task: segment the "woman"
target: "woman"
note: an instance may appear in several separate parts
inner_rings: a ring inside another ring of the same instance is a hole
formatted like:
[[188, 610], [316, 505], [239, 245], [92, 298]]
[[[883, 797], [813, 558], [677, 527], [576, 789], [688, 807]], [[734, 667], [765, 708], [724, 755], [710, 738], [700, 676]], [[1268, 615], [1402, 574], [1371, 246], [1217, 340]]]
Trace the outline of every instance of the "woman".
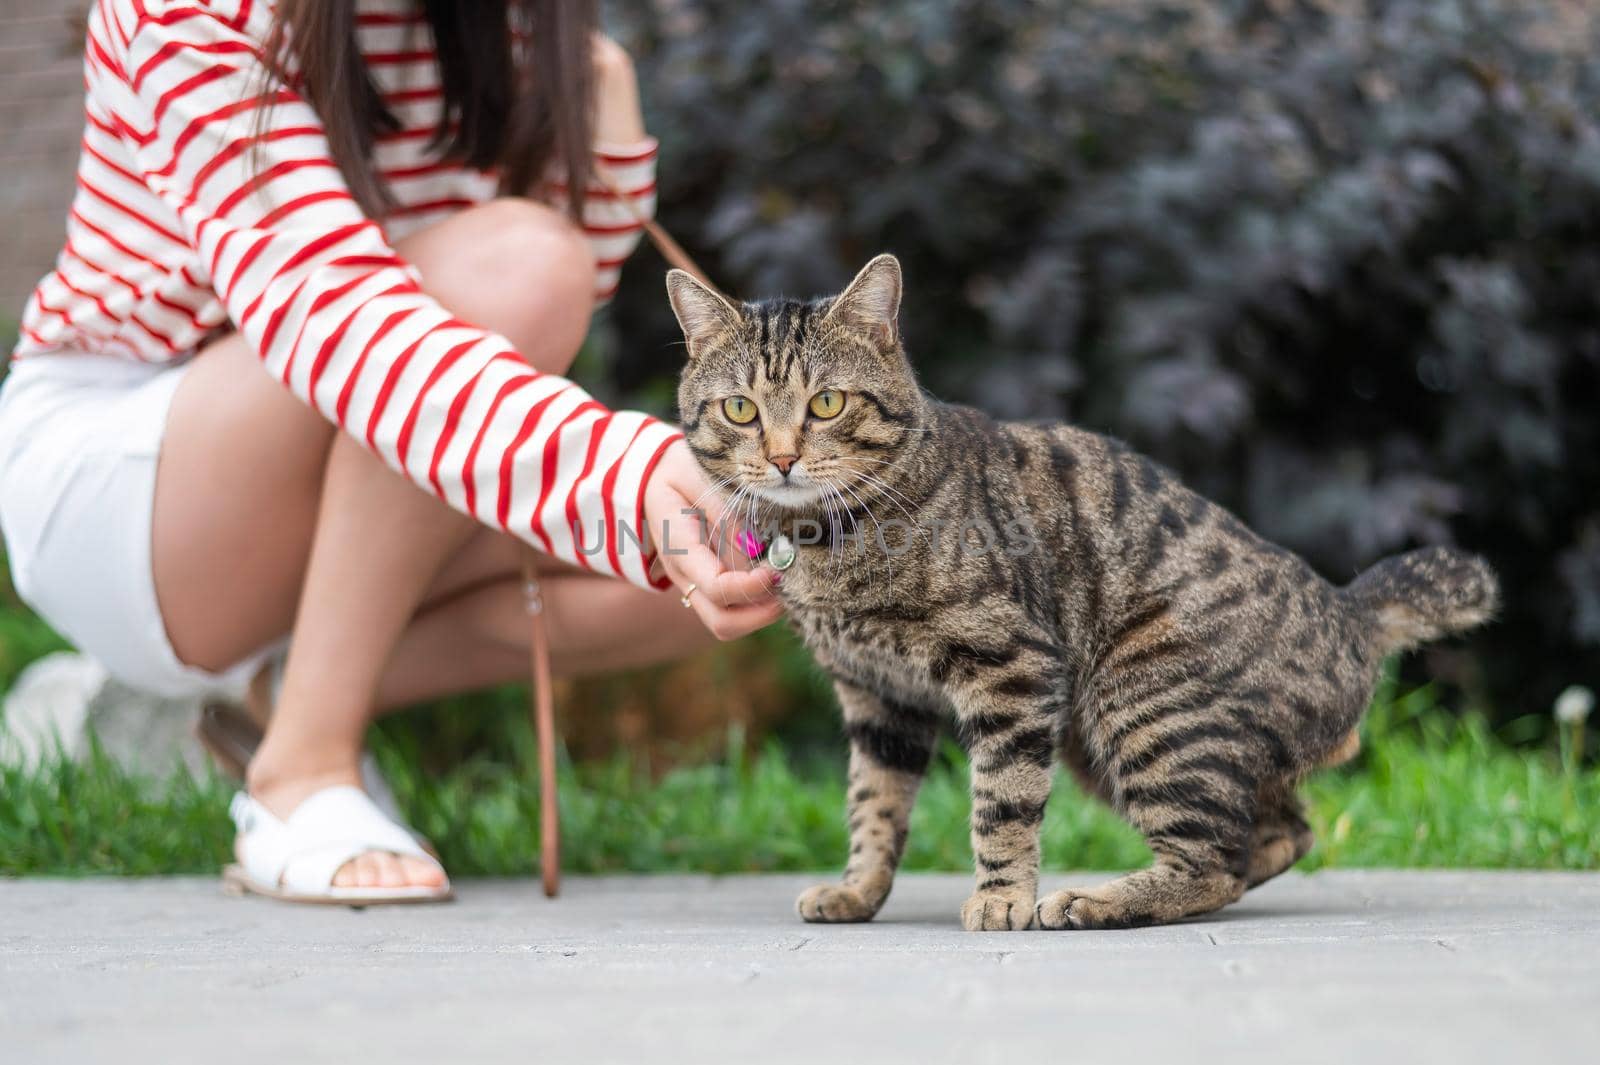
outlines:
[[522, 677], [527, 655], [518, 562], [524, 541], [541, 552], [543, 594], [556, 620], [552, 657], [566, 673], [627, 667], [683, 653], [705, 637], [661, 588], [675, 585], [710, 632], [731, 639], [775, 619], [770, 571], [725, 570], [682, 513], [707, 492], [676, 429], [640, 413], [607, 411], [562, 377], [581, 345], [595, 300], [608, 296], [640, 227], [620, 196], [651, 209], [655, 144], [645, 134], [627, 56], [596, 34], [594, 4], [585, 0], [456, 3], [403, 0], [100, 0], [89, 17], [87, 126], [65, 250], [30, 302], [0, 406], [0, 518], [18, 590], [48, 621], [128, 683], [171, 695], [240, 687], [292, 635], [269, 727], [234, 806], [238, 855], [252, 889], [300, 900], [384, 901], [446, 897], [449, 883], [437, 862], [360, 791], [359, 757], [370, 717], [389, 708]]

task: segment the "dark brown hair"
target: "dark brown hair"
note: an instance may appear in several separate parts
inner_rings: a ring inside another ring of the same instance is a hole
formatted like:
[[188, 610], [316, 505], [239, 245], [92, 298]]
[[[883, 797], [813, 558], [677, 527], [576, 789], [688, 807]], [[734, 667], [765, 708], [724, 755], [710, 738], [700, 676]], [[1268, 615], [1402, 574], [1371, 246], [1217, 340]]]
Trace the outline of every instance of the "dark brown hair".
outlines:
[[[433, 33], [445, 106], [433, 143], [448, 158], [479, 169], [497, 168], [505, 193], [526, 195], [553, 161], [566, 171], [573, 214], [578, 215], [590, 172], [594, 90], [593, 41], [598, 22], [595, 0], [416, 0]], [[376, 135], [398, 127], [363, 61], [356, 35], [356, 0], [279, 0], [265, 53], [271, 72], [301, 93], [319, 114], [334, 158], [355, 198], [369, 214], [380, 215], [391, 201], [372, 163]]]

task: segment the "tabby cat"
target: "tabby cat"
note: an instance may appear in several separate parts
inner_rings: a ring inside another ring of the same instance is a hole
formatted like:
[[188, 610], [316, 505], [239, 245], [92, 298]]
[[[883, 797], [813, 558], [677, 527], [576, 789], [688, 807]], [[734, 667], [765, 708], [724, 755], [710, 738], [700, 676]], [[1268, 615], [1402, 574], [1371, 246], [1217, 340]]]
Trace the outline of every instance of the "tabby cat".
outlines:
[[[842, 882], [810, 888], [796, 904], [807, 922], [868, 921], [884, 903], [907, 838], [909, 814], [942, 720], [950, 716], [971, 758], [971, 838], [978, 882], [960, 915], [967, 930], [1111, 928], [1163, 923], [1215, 910], [1296, 863], [1313, 843], [1294, 790], [1302, 776], [1355, 754], [1358, 726], [1386, 655], [1485, 622], [1497, 606], [1497, 579], [1481, 558], [1438, 546], [1383, 560], [1340, 589], [1119, 441], [1065, 425], [997, 422], [977, 410], [933, 401], [920, 390], [898, 337], [901, 271], [894, 257], [880, 255], [836, 298], [735, 305], [679, 270], [668, 275], [668, 293], [689, 345], [678, 398], [690, 449], [744, 524], [785, 535], [799, 547], [778, 588], [792, 623], [834, 681], [851, 747], [848, 790], [850, 851]], [[1038, 894], [1039, 831], [1057, 757], [1146, 836], [1154, 864], [1099, 886]]]

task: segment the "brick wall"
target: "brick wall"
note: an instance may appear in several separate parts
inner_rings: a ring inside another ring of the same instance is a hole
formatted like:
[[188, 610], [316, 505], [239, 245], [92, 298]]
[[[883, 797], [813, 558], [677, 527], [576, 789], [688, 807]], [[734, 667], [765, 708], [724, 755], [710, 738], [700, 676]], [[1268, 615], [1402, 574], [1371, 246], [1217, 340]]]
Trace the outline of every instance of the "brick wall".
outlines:
[[36, 280], [50, 269], [63, 239], [65, 214], [72, 192], [82, 124], [82, 45], [70, 20], [89, 6], [87, 0], [0, 0], [0, 343], [9, 343], [13, 327]]

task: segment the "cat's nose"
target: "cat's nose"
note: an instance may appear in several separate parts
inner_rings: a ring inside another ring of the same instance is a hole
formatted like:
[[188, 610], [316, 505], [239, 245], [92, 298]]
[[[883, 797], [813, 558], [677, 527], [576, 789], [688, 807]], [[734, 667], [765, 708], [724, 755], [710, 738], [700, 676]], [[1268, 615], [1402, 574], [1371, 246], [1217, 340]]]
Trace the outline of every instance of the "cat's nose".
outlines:
[[769, 460], [780, 472], [786, 478], [787, 478], [793, 465], [798, 461], [799, 456], [792, 454], [771, 456], [770, 455]]

